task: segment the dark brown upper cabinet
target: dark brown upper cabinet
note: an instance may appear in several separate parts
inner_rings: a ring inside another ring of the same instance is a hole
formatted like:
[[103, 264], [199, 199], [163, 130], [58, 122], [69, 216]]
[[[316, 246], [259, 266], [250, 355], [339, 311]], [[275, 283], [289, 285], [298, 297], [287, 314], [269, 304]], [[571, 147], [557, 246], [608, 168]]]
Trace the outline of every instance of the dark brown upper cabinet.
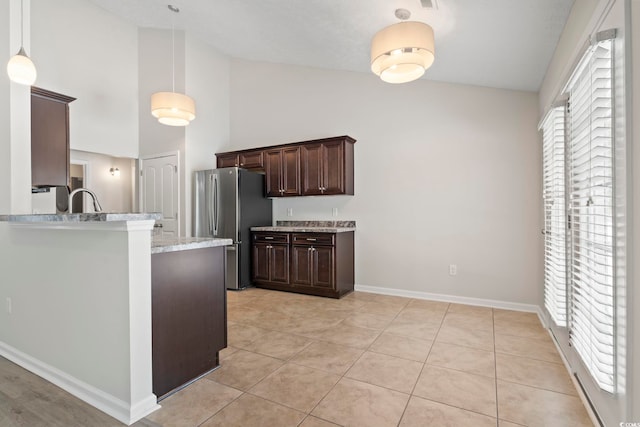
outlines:
[[75, 98], [35, 87], [31, 87], [31, 157], [32, 187], [69, 186], [70, 152], [69, 129], [69, 103], [75, 100]]
[[337, 140], [301, 146], [301, 175], [302, 195], [321, 195], [354, 194], [353, 175], [353, 144], [349, 144], [342, 140]]
[[238, 153], [225, 153], [223, 154], [216, 154], [217, 168], [238, 167], [239, 163], [238, 158]]
[[300, 147], [294, 146], [278, 149], [265, 151], [264, 155], [266, 159], [265, 165], [267, 197], [294, 196], [300, 195]]
[[244, 168], [249, 170], [264, 171], [264, 164], [263, 157], [264, 159], [264, 154], [263, 150], [255, 150], [253, 151], [242, 152], [238, 154], [239, 160], [239, 167]]
[[217, 167], [225, 167], [236, 166], [259, 172], [266, 173], [266, 192], [269, 197], [304, 196], [319, 195], [354, 195], [354, 146], [355, 140], [348, 136], [335, 137], [232, 152], [216, 153]]
[[235, 167], [239, 167], [259, 172], [264, 172], [264, 153], [262, 149], [257, 149], [257, 150], [237, 152], [223, 153], [216, 154], [216, 162], [217, 168]]

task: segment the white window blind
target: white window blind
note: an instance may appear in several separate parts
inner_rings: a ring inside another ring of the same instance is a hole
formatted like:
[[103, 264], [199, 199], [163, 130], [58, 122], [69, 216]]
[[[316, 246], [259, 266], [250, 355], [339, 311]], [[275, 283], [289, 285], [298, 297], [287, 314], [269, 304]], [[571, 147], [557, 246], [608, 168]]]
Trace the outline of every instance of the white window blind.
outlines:
[[567, 327], [567, 302], [566, 259], [566, 221], [565, 198], [565, 122], [564, 107], [556, 107], [550, 111], [542, 124], [543, 142], [543, 187], [544, 221], [544, 301], [546, 309], [557, 326]]
[[612, 40], [604, 40], [590, 47], [567, 86], [569, 94], [568, 182], [570, 225], [570, 314], [569, 334], [571, 343], [600, 388], [612, 394], [615, 390], [614, 240], [613, 213], [614, 200], [613, 171], [613, 146], [612, 65], [613, 45]]

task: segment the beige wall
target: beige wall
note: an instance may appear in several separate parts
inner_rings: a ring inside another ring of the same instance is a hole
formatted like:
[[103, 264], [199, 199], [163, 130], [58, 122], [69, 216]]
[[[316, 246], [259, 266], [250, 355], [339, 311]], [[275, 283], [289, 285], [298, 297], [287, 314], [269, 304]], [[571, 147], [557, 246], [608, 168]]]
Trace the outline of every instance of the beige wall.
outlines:
[[[137, 126], [137, 30], [135, 26], [102, 10], [90, 2], [82, 0], [63, 0], [56, 2], [41, 0], [26, 0], [25, 5], [25, 45], [36, 66], [38, 73], [37, 86], [78, 98], [70, 106], [70, 148], [121, 156], [138, 157]], [[0, 213], [30, 213], [43, 208], [39, 200], [32, 198], [30, 191], [30, 130], [29, 87], [9, 83], [7, 79], [2, 79], [0, 93], [4, 93], [0, 110], [5, 125], [0, 128], [5, 134], [0, 150], [1, 162], [7, 162], [1, 170]], [[2, 2], [1, 19], [6, 19], [0, 38], [0, 44], [8, 47], [6, 52], [18, 52], [20, 36], [20, 0]], [[32, 200], [36, 200], [36, 206], [32, 208]]]
[[77, 98], [70, 106], [70, 143], [72, 149], [108, 154], [113, 156], [134, 158], [138, 156], [138, 124], [137, 120], [138, 102], [136, 95], [138, 91], [138, 53], [137, 28], [131, 23], [113, 15], [86, 0], [31, 0], [32, 40], [32, 57], [38, 69], [37, 86]]
[[[134, 177], [134, 159], [121, 158], [94, 153], [71, 150], [71, 163], [85, 165], [87, 175], [82, 186], [93, 191], [96, 195], [104, 212], [132, 212], [132, 181]], [[55, 189], [48, 193], [32, 194], [32, 213], [56, 213]], [[93, 206], [87, 194], [77, 197], [84, 197], [85, 203], [85, 212], [93, 212]], [[109, 171], [111, 167], [120, 169], [120, 177], [113, 176]]]
[[229, 122], [230, 118], [229, 106], [230, 100], [230, 59], [214, 50], [209, 46], [194, 38], [187, 36], [186, 51], [186, 91], [196, 97], [197, 117], [186, 129], [186, 147], [184, 161], [184, 202], [182, 206], [182, 213], [185, 220], [184, 235], [190, 236], [192, 232], [193, 176], [194, 171], [215, 168], [216, 164], [214, 155], [223, 145], [227, 145], [230, 138]]
[[[0, 183], [5, 183], [0, 186], [0, 212], [6, 213], [11, 211], [10, 200], [12, 187], [11, 164], [11, 147], [9, 143], [11, 139], [10, 118], [10, 83], [9, 79], [3, 77], [0, 81], [0, 141], [5, 141], [5, 143], [0, 145]], [[12, 52], [12, 46], [10, 43], [10, 2], [0, 2], [0, 46], [5, 47], [4, 52]]]
[[179, 31], [175, 32], [175, 90], [192, 96], [196, 104], [196, 119], [186, 127], [172, 127], [160, 124], [150, 113], [149, 106], [151, 96], [155, 91], [172, 91], [171, 31], [147, 29], [139, 29], [140, 61], [139, 102], [142, 107], [139, 112], [140, 157], [151, 156], [178, 151], [180, 156], [180, 225], [181, 235], [191, 235], [191, 201], [193, 170], [215, 168], [215, 153], [223, 145], [228, 144], [229, 136], [229, 58], [196, 39]]
[[[231, 69], [231, 138], [236, 149], [347, 134], [358, 140], [355, 145], [355, 196], [335, 196], [275, 199], [274, 213], [275, 219], [332, 219], [332, 208], [338, 208], [338, 219], [356, 220], [356, 284], [381, 288], [538, 305], [541, 298], [541, 248], [540, 145], [537, 130], [537, 97], [535, 93], [492, 89], [420, 80], [406, 85], [388, 85], [372, 75], [234, 60]], [[458, 276], [448, 276], [449, 264], [458, 265]], [[293, 208], [293, 218], [286, 218], [287, 208]]]

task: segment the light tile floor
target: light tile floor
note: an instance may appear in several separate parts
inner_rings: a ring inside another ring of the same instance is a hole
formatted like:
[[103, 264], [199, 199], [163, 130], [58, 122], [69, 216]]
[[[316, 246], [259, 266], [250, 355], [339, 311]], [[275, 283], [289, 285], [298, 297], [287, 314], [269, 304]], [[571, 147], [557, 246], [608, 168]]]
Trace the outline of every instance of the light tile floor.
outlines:
[[[221, 353], [221, 368], [161, 402], [162, 408], [135, 426], [265, 426], [269, 427], [376, 426], [593, 426], [552, 341], [535, 314], [356, 292], [338, 300], [256, 289], [228, 293], [228, 348]], [[0, 358], [0, 426], [115, 426], [119, 423], [32, 374]]]

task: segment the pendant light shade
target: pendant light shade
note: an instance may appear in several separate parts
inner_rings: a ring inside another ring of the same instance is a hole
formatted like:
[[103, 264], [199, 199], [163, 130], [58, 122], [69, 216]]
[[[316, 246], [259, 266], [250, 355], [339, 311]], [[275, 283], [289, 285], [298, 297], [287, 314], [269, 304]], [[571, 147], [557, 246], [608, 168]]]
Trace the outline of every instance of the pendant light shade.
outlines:
[[10, 59], [7, 65], [7, 72], [10, 79], [16, 83], [30, 86], [34, 84], [37, 76], [37, 72], [34, 64], [26, 54], [23, 47], [21, 47], [20, 51]]
[[[172, 126], [185, 126], [195, 119], [195, 103], [193, 99], [187, 95], [175, 92], [175, 26], [172, 20], [172, 92], [159, 92], [152, 94], [151, 101], [151, 114], [156, 117], [161, 124]], [[179, 9], [172, 5], [167, 5], [168, 9], [174, 13], [179, 13]]]
[[435, 58], [434, 33], [432, 27], [422, 22], [407, 21], [394, 24], [383, 29], [374, 36], [371, 46], [371, 70], [384, 81], [390, 83], [404, 83], [419, 79], [433, 63]]
[[195, 117], [195, 104], [193, 99], [186, 95], [174, 92], [157, 92], [152, 95], [151, 100], [151, 111], [153, 116], [157, 118], [160, 123], [172, 126], [187, 126]]
[[21, 23], [21, 45], [17, 54], [10, 58], [9, 62], [7, 64], [7, 73], [11, 81], [20, 84], [30, 86], [34, 84], [37, 76], [37, 72], [34, 64], [30, 58], [29, 58], [24, 49], [24, 27], [23, 0], [21, 0], [21, 11], [20, 15]]

